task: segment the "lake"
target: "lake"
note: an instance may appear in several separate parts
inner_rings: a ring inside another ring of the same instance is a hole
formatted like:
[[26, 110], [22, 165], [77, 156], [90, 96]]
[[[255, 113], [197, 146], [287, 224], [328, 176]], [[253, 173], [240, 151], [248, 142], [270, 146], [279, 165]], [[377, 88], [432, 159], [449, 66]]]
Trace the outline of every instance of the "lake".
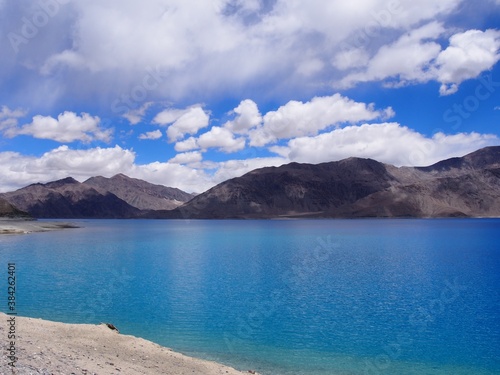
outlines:
[[[376, 374], [500, 374], [500, 219], [487, 219], [375, 220], [265, 220], [229, 221], [75, 220], [83, 228], [18, 236], [0, 236], [0, 259], [6, 281], [8, 261], [17, 263], [17, 311], [21, 315], [73, 323], [111, 322], [123, 333], [142, 337], [187, 354], [228, 364], [243, 370], [253, 369], [263, 374], [293, 375]], [[5, 292], [0, 297], [2, 311], [6, 311]]]

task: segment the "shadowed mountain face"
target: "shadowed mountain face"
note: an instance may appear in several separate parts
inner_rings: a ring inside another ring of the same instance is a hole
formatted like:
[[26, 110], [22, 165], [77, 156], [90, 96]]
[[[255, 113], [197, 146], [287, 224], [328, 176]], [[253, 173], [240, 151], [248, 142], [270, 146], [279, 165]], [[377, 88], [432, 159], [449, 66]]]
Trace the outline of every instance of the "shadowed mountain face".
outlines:
[[351, 158], [340, 161], [315, 165], [293, 163], [279, 167], [258, 169], [240, 177], [223, 182], [173, 211], [157, 213], [156, 217], [197, 218], [259, 218], [282, 217], [415, 217], [500, 216], [500, 147], [489, 147], [460, 158], [449, 159], [428, 167], [415, 168], [403, 167], [399, 168], [368, 159]]
[[118, 175], [111, 178], [96, 177], [81, 183], [70, 177], [60, 180], [44, 184], [34, 184], [10, 193], [0, 194], [8, 202], [38, 218], [131, 218], [140, 217], [147, 214], [146, 210], [155, 207], [165, 209], [174, 208], [192, 196], [177, 189], [173, 189], [158, 185], [153, 185], [141, 180], [133, 179], [123, 175]]
[[102, 193], [108, 192], [112, 193], [132, 206], [144, 210], [170, 210], [175, 208], [192, 199], [195, 196], [175, 188], [166, 187], [161, 185], [154, 185], [142, 180], [131, 178], [122, 174], [119, 174], [111, 178], [100, 177], [93, 177], [84, 182], [84, 184], [92, 187]]
[[[395, 167], [369, 159], [351, 158], [339, 161], [315, 165], [293, 163], [279, 167], [262, 168], [248, 173], [241, 177], [226, 181], [195, 197], [182, 191], [119, 175], [110, 178], [94, 177], [82, 183], [70, 178], [44, 184], [35, 184], [13, 192], [0, 195], [11, 204], [35, 217], [58, 218], [193, 218], [206, 219], [221, 218], [340, 217], [348, 218], [372, 217], [500, 217], [500, 146], [485, 148], [460, 158], [448, 159], [427, 167]], [[186, 202], [182, 206], [172, 209], [182, 202]]]
[[239, 178], [232, 179], [221, 184], [196, 197], [188, 203], [174, 211], [184, 217], [215, 218], [274, 217], [285, 215], [290, 216], [322, 212], [332, 207], [338, 207], [346, 203], [353, 203], [366, 196], [389, 187], [393, 178], [386, 170], [383, 165], [373, 160], [351, 158], [339, 162], [314, 165], [293, 163], [279, 167], [264, 168], [250, 172]]
[[28, 213], [20, 210], [11, 204], [6, 200], [2, 198], [0, 198], [0, 218], [4, 217], [11, 218], [28, 218], [30, 217]]
[[39, 218], [129, 218], [137, 216], [141, 210], [131, 206], [111, 193], [102, 194], [92, 187], [85, 185], [71, 178], [65, 178], [65, 179], [45, 184], [34, 184], [13, 192], [2, 194], [3, 198], [23, 210], [28, 212], [33, 216]]

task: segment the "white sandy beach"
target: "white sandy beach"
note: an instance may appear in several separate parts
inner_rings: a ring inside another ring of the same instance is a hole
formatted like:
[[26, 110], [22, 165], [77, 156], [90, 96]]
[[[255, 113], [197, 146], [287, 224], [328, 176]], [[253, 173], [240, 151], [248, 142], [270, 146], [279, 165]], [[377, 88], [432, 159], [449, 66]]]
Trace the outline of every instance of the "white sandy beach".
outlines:
[[189, 357], [143, 339], [121, 334], [109, 328], [105, 325], [67, 324], [47, 321], [39, 319], [16, 317], [16, 337], [15, 344], [17, 361], [15, 369], [9, 366], [7, 339], [8, 316], [0, 312], [0, 335], [2, 342], [2, 357], [0, 363], [0, 374], [48, 374], [61, 375], [80, 374], [89, 375], [93, 374], [104, 375], [161, 375], [214, 375], [218, 374], [233, 375], [249, 374], [217, 363]]
[[70, 228], [76, 228], [78, 227], [70, 223], [62, 222], [46, 222], [35, 220], [20, 220], [16, 219], [0, 218], [0, 234], [25, 234], [37, 232], [45, 232], [49, 231], [65, 229]]

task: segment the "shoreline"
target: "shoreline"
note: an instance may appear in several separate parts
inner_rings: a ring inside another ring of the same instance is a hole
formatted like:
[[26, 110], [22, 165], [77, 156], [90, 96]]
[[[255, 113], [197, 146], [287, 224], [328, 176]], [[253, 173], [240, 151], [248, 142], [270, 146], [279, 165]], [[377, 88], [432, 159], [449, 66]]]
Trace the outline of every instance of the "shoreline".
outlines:
[[44, 232], [66, 229], [79, 228], [79, 226], [66, 222], [41, 222], [37, 220], [29, 220], [4, 218], [0, 218], [0, 235], [4, 234], [8, 235], [25, 234]]
[[[18, 359], [14, 370], [9, 364], [7, 344], [2, 345], [2, 357], [0, 365], [3, 374], [52, 374], [117, 375], [121, 374], [134, 375], [155, 375], [159, 374], [172, 375], [188, 374], [193, 375], [238, 375], [256, 373], [250, 370], [243, 372], [218, 363], [190, 357], [141, 338], [121, 334], [104, 324], [97, 325], [87, 324], [68, 324], [33, 318], [15, 316], [15, 355]], [[7, 320], [12, 317], [0, 311], [0, 320], [5, 323], [0, 325], [0, 336], [3, 342], [7, 343]]]

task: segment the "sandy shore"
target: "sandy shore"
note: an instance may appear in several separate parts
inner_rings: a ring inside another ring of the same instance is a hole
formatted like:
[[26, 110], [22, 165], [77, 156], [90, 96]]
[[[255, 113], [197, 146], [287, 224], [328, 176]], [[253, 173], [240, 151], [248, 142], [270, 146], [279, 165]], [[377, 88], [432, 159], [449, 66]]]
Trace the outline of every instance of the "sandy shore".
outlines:
[[41, 374], [68, 375], [72, 374], [125, 375], [184, 375], [213, 375], [217, 374], [232, 375], [250, 374], [250, 372], [241, 372], [229, 367], [212, 362], [189, 357], [140, 338], [121, 334], [105, 325], [67, 324], [29, 318], [16, 317], [16, 334], [15, 345], [17, 361], [15, 370], [9, 365], [7, 340], [9, 316], [0, 312], [0, 334], [2, 345], [2, 357], [0, 363], [0, 374]]
[[42, 232], [65, 229], [68, 228], [76, 228], [78, 227], [70, 223], [60, 222], [42, 222], [35, 220], [20, 220], [12, 219], [0, 218], [0, 234], [25, 234], [37, 232]]

